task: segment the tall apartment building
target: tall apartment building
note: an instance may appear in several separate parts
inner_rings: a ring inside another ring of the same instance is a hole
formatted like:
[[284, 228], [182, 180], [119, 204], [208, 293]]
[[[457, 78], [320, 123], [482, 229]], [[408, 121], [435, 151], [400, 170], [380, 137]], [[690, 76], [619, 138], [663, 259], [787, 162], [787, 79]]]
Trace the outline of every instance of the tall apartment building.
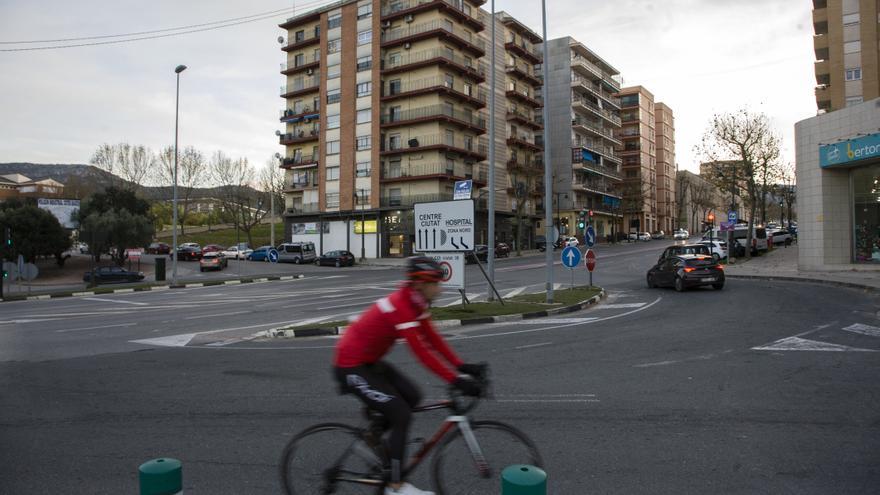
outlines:
[[[479, 7], [481, 0], [346, 0], [292, 18], [279, 26], [287, 31], [287, 42], [282, 48], [288, 58], [281, 71], [288, 79], [280, 93], [287, 103], [280, 118], [286, 127], [279, 140], [285, 147], [285, 238], [315, 241], [321, 251], [346, 248], [359, 256], [362, 246], [366, 256], [410, 256], [414, 239], [412, 205], [418, 202], [451, 199], [455, 180], [473, 179], [475, 189], [483, 188], [487, 182], [486, 93], [484, 86], [487, 76], [485, 29], [490, 19]], [[485, 213], [485, 199], [477, 198], [478, 211]]]
[[552, 187], [555, 221], [562, 235], [583, 236], [583, 231], [577, 228], [577, 218], [584, 209], [594, 211], [592, 223], [598, 236], [603, 237], [619, 231], [621, 224], [621, 197], [618, 191], [621, 180], [621, 159], [614, 149], [623, 143], [614, 135], [621, 125], [619, 98], [614, 95], [620, 90], [619, 71], [581, 43], [570, 37], [547, 40], [549, 61], [548, 101], [549, 119], [545, 124], [551, 127], [551, 160], [554, 171]]
[[880, 37], [878, 33], [878, 4], [876, 0], [813, 0], [814, 47], [815, 53], [816, 99], [819, 110], [832, 111], [863, 102], [880, 96]]
[[660, 101], [654, 105], [656, 162], [657, 192], [656, 190], [657, 206], [658, 229], [670, 234], [677, 227], [676, 188], [677, 167], [675, 160], [675, 131], [673, 110]]
[[622, 160], [623, 182], [621, 188], [623, 221], [626, 232], [654, 232], [658, 230], [657, 191], [655, 112], [654, 97], [652, 93], [642, 86], [623, 88], [618, 94], [620, 98], [622, 126], [617, 135], [622, 143], [618, 148]]

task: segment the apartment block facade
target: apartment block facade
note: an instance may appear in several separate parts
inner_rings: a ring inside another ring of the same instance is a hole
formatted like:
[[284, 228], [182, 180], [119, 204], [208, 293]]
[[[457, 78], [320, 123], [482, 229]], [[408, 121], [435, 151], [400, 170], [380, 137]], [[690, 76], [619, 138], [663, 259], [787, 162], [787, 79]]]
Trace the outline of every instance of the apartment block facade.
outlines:
[[621, 104], [621, 116], [622, 126], [618, 133], [622, 145], [618, 147], [623, 164], [623, 181], [621, 187], [623, 221], [626, 232], [654, 232], [658, 230], [657, 191], [655, 112], [654, 97], [652, 93], [642, 86], [623, 88], [618, 94]]
[[675, 134], [674, 115], [672, 109], [664, 103], [655, 103], [655, 136], [657, 189], [656, 193], [657, 203], [657, 209], [658, 229], [668, 233], [679, 227], [677, 222], [676, 189], [677, 166], [675, 159]]
[[876, 98], [880, 95], [880, 36], [878, 32], [878, 4], [876, 0], [813, 0], [813, 12], [816, 90], [815, 91], [818, 110], [833, 111]]
[[584, 233], [577, 225], [578, 218], [585, 209], [593, 212], [592, 223], [598, 237], [603, 238], [620, 232], [622, 219], [620, 187], [622, 179], [620, 155], [614, 149], [623, 145], [615, 132], [621, 128], [620, 101], [616, 94], [620, 89], [619, 71], [583, 44], [570, 37], [547, 40], [549, 75], [547, 80], [549, 120], [544, 124], [551, 127], [551, 162], [553, 166], [553, 201], [555, 221], [561, 235], [582, 237]]
[[[294, 17], [279, 26], [287, 31], [286, 61], [281, 70], [288, 80], [280, 95], [287, 101], [280, 120], [286, 127], [279, 138], [285, 150], [281, 165], [285, 170], [285, 238], [314, 241], [320, 250], [345, 249], [368, 257], [407, 256], [412, 254], [413, 228], [412, 205], [419, 202], [449, 200], [456, 180], [473, 180], [474, 190], [486, 187], [488, 149], [485, 81], [487, 77], [485, 30], [491, 20], [475, 0], [348, 0]], [[485, 199], [477, 197], [478, 210], [486, 211]]]

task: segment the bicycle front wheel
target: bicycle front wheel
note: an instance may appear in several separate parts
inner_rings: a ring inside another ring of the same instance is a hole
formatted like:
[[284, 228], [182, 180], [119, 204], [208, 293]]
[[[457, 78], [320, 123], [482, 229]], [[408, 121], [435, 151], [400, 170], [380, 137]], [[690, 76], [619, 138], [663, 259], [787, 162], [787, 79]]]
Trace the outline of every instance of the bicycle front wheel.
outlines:
[[378, 494], [383, 489], [382, 476], [383, 462], [374, 450], [366, 444], [359, 430], [347, 425], [335, 423], [326, 423], [311, 427], [298, 434], [287, 444], [283, 452], [280, 464], [280, 477], [283, 490], [287, 495], [368, 494]]
[[500, 477], [501, 471], [509, 465], [524, 464], [543, 467], [543, 462], [535, 445], [526, 435], [510, 425], [493, 421], [477, 421], [469, 424], [482, 455], [482, 459], [471, 449], [460, 430], [446, 438], [433, 459], [432, 472], [434, 486], [437, 490], [438, 495], [482, 495], [499, 492], [501, 482]]

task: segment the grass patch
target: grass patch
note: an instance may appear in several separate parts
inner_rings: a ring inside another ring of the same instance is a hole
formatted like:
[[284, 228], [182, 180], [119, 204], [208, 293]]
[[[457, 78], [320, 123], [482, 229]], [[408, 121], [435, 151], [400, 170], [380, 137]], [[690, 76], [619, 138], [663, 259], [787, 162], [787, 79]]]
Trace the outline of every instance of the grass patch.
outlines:
[[[595, 287], [576, 287], [569, 289], [555, 290], [553, 297], [554, 303], [558, 303], [565, 306], [573, 305], [587, 300], [597, 295], [601, 292], [601, 288]], [[518, 295], [510, 300], [514, 302], [531, 303], [544, 303], [543, 306], [547, 307], [546, 302], [546, 292]]]
[[[217, 244], [226, 247], [234, 245], [240, 242], [248, 242], [247, 234], [242, 231], [233, 228], [194, 233], [187, 233], [183, 235], [178, 234], [178, 243], [193, 242], [198, 243], [201, 247], [210, 244]], [[270, 224], [261, 224], [254, 227], [251, 232], [253, 241], [250, 247], [255, 248], [270, 244]], [[284, 243], [284, 226], [282, 222], [275, 223], [275, 240], [276, 244]], [[170, 244], [172, 237], [170, 234], [159, 238], [159, 240]]]
[[492, 316], [537, 312], [551, 308], [561, 306], [561, 304], [557, 304], [551, 305], [508, 301], [503, 305], [498, 302], [485, 302], [468, 304], [463, 306], [459, 305], [455, 306], [438, 308], [432, 308], [431, 312], [434, 320], [464, 320]]

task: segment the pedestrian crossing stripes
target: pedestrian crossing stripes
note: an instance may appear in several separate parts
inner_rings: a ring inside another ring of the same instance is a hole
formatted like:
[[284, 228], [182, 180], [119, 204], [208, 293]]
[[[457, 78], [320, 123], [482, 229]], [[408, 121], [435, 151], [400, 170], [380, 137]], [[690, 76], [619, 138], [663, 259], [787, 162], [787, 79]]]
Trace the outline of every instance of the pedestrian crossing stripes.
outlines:
[[[802, 337], [808, 334], [818, 331], [823, 330], [827, 331], [830, 325], [822, 325], [814, 329], [794, 336], [781, 339], [762, 346], [753, 347], [752, 350], [767, 351], [810, 351], [833, 352], [880, 352], [880, 350], [809, 339]], [[859, 323], [840, 328], [840, 330], [870, 337], [880, 337], [880, 327]], [[826, 333], [822, 335], [833, 339], [834, 334], [830, 334]]]

